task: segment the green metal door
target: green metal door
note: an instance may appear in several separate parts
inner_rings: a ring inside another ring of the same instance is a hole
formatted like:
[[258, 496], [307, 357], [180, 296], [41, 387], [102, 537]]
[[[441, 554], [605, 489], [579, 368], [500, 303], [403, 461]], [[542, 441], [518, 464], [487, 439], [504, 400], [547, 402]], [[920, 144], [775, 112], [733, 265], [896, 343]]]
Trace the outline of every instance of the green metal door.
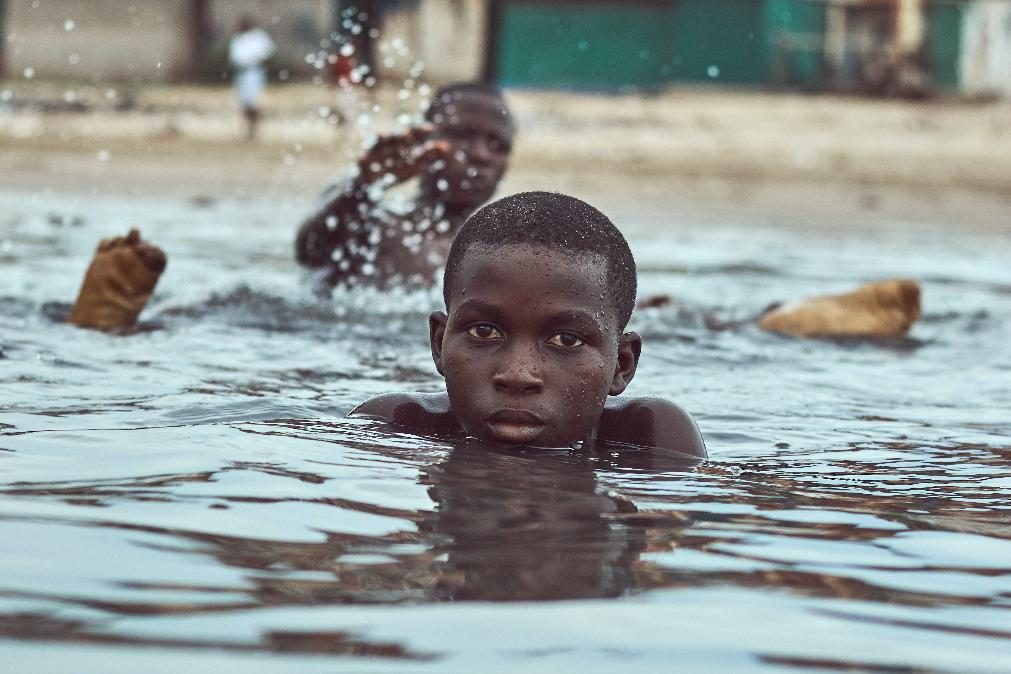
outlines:
[[826, 20], [824, 3], [807, 0], [766, 0], [764, 10], [764, 28], [765, 40], [763, 61], [767, 64], [770, 82], [816, 89], [825, 87], [824, 40]]
[[669, 74], [676, 80], [758, 84], [766, 82], [767, 70], [763, 62], [762, 3], [758, 0], [676, 0], [673, 4], [673, 46]]
[[498, 34], [497, 77], [502, 84], [513, 86], [539, 86], [584, 89], [613, 89], [623, 87], [657, 87], [666, 79], [665, 66], [670, 62], [670, 2], [591, 2], [514, 0], [504, 3]]
[[561, 87], [583, 89], [610, 89], [624, 87], [655, 88], [671, 81], [686, 81], [741, 84], [765, 84], [777, 79], [782, 83], [816, 88], [823, 84], [824, 71], [821, 40], [825, 29], [824, 3], [805, 0], [637, 0], [621, 2], [617, 0], [501, 0], [495, 36], [494, 75], [505, 85]]
[[939, 2], [933, 1], [927, 7], [927, 21], [926, 50], [927, 64], [933, 83], [941, 89], [954, 89], [960, 84], [959, 67], [959, 59], [961, 48], [961, 31], [966, 9], [964, 3]]

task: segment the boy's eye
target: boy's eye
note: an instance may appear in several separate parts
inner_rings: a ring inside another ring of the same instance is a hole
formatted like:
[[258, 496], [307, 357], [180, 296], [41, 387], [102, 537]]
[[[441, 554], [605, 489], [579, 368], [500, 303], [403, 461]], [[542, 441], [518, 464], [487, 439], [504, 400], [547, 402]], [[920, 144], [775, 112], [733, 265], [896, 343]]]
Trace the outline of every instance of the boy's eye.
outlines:
[[501, 339], [503, 336], [501, 332], [493, 325], [485, 323], [479, 323], [466, 328], [469, 335], [478, 339]]
[[567, 348], [574, 348], [584, 344], [584, 340], [575, 333], [563, 331], [555, 334], [549, 338], [548, 343], [557, 346]]

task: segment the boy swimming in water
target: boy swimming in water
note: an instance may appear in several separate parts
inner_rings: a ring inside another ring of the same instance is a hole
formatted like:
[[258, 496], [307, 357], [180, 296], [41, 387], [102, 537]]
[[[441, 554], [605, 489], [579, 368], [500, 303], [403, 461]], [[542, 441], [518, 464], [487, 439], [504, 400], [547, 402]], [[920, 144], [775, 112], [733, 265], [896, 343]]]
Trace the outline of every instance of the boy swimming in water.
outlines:
[[506, 445], [564, 447], [600, 440], [667, 449], [691, 456], [706, 457], [704, 441], [691, 417], [675, 403], [656, 397], [613, 399], [624, 391], [635, 374], [642, 344], [639, 334], [624, 331], [634, 308], [637, 282], [635, 263], [624, 237], [604, 214], [576, 198], [545, 192], [528, 192], [504, 198], [480, 209], [461, 227], [449, 253], [442, 285], [446, 311], [433, 312], [429, 318], [430, 345], [436, 368], [446, 381], [445, 394], [397, 393], [375, 397], [358, 406], [351, 414], [379, 418], [417, 432], [462, 432], [480, 439]]
[[[435, 284], [457, 230], [474, 211], [492, 197], [507, 167], [515, 131], [512, 117], [500, 90], [492, 84], [472, 82], [447, 85], [436, 92], [424, 114], [425, 123], [398, 134], [380, 137], [358, 162], [356, 174], [328, 189], [316, 211], [302, 224], [296, 239], [296, 260], [304, 266], [324, 270], [321, 279], [323, 289], [340, 284], [396, 285], [428, 287]], [[417, 176], [418, 192], [406, 212], [393, 212], [382, 204], [383, 191]]]

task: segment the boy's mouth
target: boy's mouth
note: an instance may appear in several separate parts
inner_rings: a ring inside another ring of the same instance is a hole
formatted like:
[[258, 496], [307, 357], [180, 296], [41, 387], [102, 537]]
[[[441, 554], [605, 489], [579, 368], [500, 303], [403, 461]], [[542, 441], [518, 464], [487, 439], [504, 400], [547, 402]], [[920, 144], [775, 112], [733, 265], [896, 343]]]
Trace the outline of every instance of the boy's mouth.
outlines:
[[505, 409], [494, 413], [485, 418], [485, 426], [495, 439], [504, 442], [516, 444], [532, 442], [541, 434], [546, 425], [542, 419], [533, 413], [523, 410]]

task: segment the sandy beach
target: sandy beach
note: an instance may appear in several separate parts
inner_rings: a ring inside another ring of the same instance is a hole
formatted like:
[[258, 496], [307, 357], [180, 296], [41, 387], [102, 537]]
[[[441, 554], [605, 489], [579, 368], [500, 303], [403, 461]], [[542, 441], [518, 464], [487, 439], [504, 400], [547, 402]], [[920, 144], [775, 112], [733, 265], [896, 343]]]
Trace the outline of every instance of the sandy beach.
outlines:
[[[782, 224], [816, 228], [880, 222], [906, 222], [1007, 229], [1011, 212], [1011, 103], [938, 100], [920, 102], [721, 90], [673, 89], [654, 95], [600, 95], [514, 90], [507, 93], [520, 127], [511, 170], [502, 192], [539, 188], [572, 192], [620, 213], [631, 209], [653, 222], [672, 211], [703, 221], [756, 213]], [[323, 185], [346, 172], [369, 135], [396, 129], [419, 111], [424, 95], [391, 87], [348, 94], [309, 84], [273, 85], [266, 96], [262, 137], [255, 143], [242, 143], [240, 120], [229, 87], [119, 87], [36, 82], [10, 82], [0, 85], [0, 166], [8, 189], [219, 198], [254, 195], [311, 203]]]

